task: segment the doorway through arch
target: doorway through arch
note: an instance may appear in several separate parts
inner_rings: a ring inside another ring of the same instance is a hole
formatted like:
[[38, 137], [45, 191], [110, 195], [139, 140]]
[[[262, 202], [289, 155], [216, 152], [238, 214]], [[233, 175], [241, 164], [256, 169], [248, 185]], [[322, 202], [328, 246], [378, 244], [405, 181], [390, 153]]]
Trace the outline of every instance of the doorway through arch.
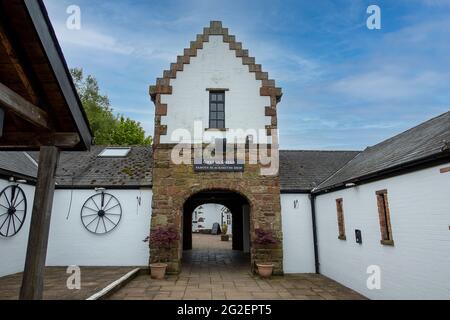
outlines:
[[[188, 198], [183, 207], [183, 231], [182, 235], [184, 252], [193, 250], [193, 232], [195, 219], [193, 219], [195, 210], [202, 206], [210, 204], [216, 204], [227, 208], [231, 214], [231, 226], [232, 234], [231, 238], [233, 251], [241, 251], [242, 253], [249, 254], [251, 249], [250, 233], [251, 227], [251, 207], [249, 202], [246, 197], [237, 192], [225, 190], [207, 190], [195, 194]], [[218, 223], [222, 224], [225, 217], [222, 213], [222, 217]]]

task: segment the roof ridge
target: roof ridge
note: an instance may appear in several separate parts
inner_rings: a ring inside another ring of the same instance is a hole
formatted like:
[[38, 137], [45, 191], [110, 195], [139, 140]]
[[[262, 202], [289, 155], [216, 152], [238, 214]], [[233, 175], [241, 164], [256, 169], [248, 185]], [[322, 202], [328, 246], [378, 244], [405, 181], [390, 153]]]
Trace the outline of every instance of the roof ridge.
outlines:
[[428, 124], [433, 121], [435, 121], [440, 118], [445, 116], [450, 115], [450, 110], [448, 111], [443, 113], [430, 119], [423, 122], [415, 126], [397, 134], [374, 145], [369, 147], [365, 150], [364, 151], [372, 149], [378, 146], [393, 140], [399, 137], [409, 133], [412, 131], [424, 126]]

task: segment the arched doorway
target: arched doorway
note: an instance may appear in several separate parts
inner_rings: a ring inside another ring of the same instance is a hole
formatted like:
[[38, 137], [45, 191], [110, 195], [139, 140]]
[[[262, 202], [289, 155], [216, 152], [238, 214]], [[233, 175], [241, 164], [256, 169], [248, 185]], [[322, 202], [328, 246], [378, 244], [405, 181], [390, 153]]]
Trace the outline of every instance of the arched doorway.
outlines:
[[[231, 212], [232, 218], [232, 240], [232, 250], [241, 252], [249, 255], [251, 248], [250, 234], [251, 226], [251, 206], [246, 197], [237, 192], [225, 190], [208, 190], [202, 191], [191, 196], [187, 199], [183, 207], [183, 231], [182, 235], [184, 252], [193, 250], [193, 215], [195, 210], [202, 206], [209, 204], [218, 204], [224, 206]], [[248, 261], [250, 268], [250, 257]]]

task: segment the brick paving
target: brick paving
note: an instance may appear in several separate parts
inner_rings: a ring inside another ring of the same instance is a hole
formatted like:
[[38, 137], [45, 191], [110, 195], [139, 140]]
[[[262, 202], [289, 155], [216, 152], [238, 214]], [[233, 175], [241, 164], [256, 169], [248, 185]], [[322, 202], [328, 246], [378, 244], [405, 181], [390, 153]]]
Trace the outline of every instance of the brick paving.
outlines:
[[325, 277], [313, 274], [289, 275], [282, 277], [274, 277], [268, 280], [261, 279], [250, 272], [250, 256], [242, 253], [221, 248], [224, 244], [220, 243], [220, 237], [200, 235], [195, 235], [193, 241], [194, 250], [185, 253], [182, 272], [176, 276], [169, 276], [164, 280], [152, 280], [149, 275], [141, 275], [137, 277], [109, 298], [113, 300], [244, 300], [279, 300], [283, 299], [294, 300], [359, 300], [365, 298], [353, 291]]
[[[81, 267], [81, 290], [68, 290], [66, 284], [67, 280], [70, 275], [66, 273], [67, 268], [59, 267], [46, 268], [44, 291], [44, 300], [82, 300], [86, 299], [95, 293], [101, 290], [133, 269], [129, 267]], [[0, 278], [0, 300], [18, 300], [22, 278], [22, 273], [16, 274]]]

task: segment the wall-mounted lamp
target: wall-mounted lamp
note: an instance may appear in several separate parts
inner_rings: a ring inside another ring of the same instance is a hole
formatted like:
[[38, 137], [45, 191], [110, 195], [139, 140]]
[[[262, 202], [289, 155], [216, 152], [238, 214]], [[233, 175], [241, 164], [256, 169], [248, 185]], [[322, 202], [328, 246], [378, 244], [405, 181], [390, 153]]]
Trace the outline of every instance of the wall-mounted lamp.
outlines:
[[348, 183], [344, 186], [347, 188], [351, 188], [356, 186], [356, 184], [354, 183]]
[[100, 187], [96, 187], [95, 190], [97, 192], [102, 192], [106, 191], [106, 188]]

